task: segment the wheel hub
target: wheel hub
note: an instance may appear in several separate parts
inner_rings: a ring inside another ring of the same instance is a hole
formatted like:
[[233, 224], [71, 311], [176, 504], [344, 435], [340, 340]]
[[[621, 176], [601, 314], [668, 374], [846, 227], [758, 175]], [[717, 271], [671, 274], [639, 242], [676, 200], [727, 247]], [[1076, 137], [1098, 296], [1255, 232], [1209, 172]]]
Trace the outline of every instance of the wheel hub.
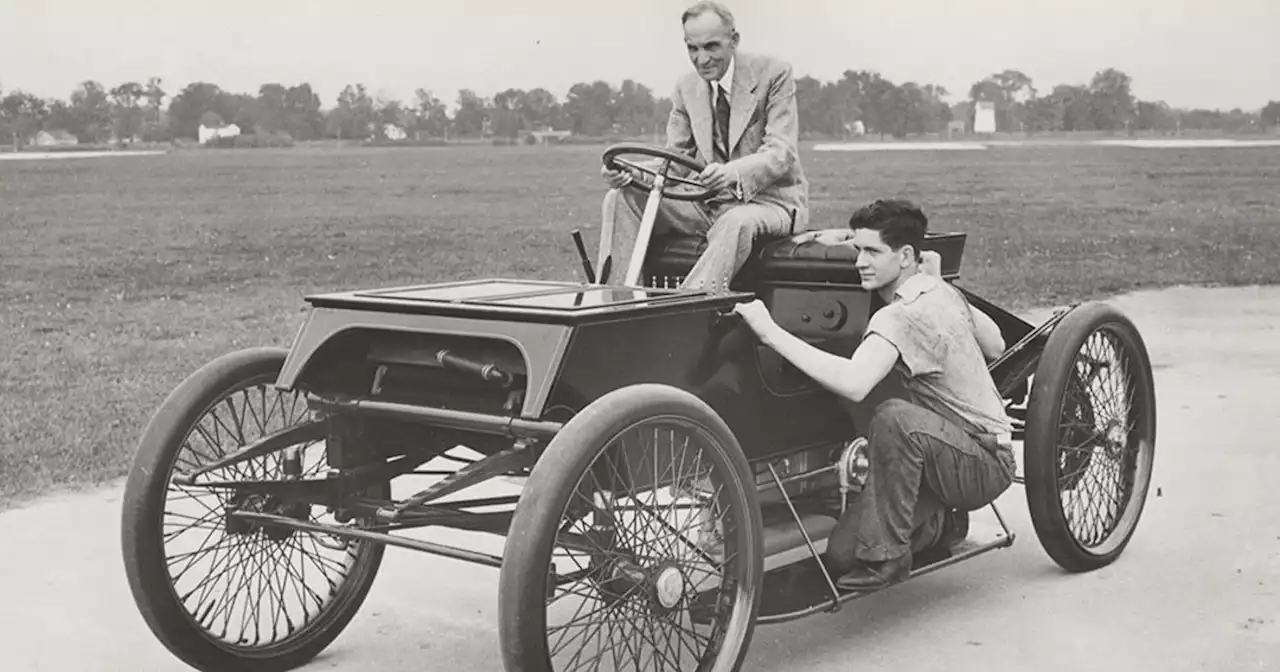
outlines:
[[646, 568], [633, 560], [624, 558], [611, 561], [605, 580], [598, 582], [598, 589], [607, 604], [611, 605], [624, 600], [637, 598], [648, 601], [652, 609], [660, 613], [667, 613], [678, 607], [686, 597], [684, 573], [675, 565], [665, 564]]
[[644, 584], [647, 576], [641, 567], [629, 559], [622, 558], [605, 561], [598, 576], [597, 589], [606, 604], [612, 605], [626, 598], [636, 587]]
[[684, 596], [684, 576], [676, 567], [667, 567], [658, 571], [654, 584], [655, 595], [658, 605], [667, 610], [673, 609], [680, 603]]
[[1109, 425], [1106, 431], [1107, 447], [1111, 457], [1117, 457], [1124, 451], [1127, 441], [1127, 434], [1121, 422], [1113, 420]]
[[295, 533], [294, 529], [278, 525], [265, 525], [255, 522], [251, 522], [234, 514], [238, 512], [266, 513], [305, 521], [310, 518], [311, 509], [308, 504], [301, 502], [282, 502], [273, 497], [254, 493], [245, 493], [241, 492], [234, 495], [227, 504], [225, 518], [225, 528], [230, 535], [248, 536], [260, 530], [269, 539], [279, 542], [287, 540]]

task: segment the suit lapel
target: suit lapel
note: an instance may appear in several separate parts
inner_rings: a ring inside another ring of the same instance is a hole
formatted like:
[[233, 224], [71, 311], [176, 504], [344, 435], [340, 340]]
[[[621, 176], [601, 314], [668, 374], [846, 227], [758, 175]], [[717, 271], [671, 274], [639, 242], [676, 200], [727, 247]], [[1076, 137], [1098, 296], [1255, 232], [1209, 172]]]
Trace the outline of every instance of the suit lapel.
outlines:
[[712, 140], [712, 123], [713, 119], [709, 87], [706, 81], [695, 73], [686, 80], [685, 98], [689, 102], [686, 106], [689, 116], [695, 142], [700, 152], [706, 161], [713, 161], [714, 154]]
[[732, 158], [733, 151], [742, 135], [757, 105], [757, 82], [754, 69], [754, 63], [743, 54], [739, 53], [735, 66], [729, 128], [729, 151]]

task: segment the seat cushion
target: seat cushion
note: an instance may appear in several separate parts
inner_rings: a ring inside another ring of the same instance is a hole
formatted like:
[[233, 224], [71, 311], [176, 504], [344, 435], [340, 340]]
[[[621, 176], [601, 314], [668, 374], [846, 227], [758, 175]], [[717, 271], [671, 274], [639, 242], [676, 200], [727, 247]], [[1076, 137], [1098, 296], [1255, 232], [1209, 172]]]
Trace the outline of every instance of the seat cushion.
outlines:
[[[829, 245], [811, 240], [799, 242], [804, 233], [757, 243], [752, 254], [733, 283], [737, 287], [744, 287], [760, 281], [777, 281], [831, 283], [859, 283], [855, 266], [856, 252], [850, 245]], [[645, 262], [650, 276], [684, 278], [706, 248], [707, 241], [704, 237], [679, 234], [668, 234], [654, 238]], [[931, 233], [926, 236], [924, 249], [938, 252], [942, 259], [943, 277], [954, 278], [958, 274], [966, 233]]]

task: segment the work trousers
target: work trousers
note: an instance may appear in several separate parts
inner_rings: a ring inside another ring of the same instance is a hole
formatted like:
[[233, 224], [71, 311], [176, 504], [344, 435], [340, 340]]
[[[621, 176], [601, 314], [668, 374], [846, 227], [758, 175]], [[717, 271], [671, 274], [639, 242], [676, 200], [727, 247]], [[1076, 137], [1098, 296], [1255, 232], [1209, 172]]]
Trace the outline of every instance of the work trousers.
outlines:
[[[756, 237], [782, 237], [792, 233], [792, 218], [785, 208], [773, 204], [714, 201], [707, 204], [663, 198], [656, 216], [652, 236], [674, 232], [705, 237], [709, 240], [704, 252], [681, 284], [682, 288], [702, 289], [712, 293], [723, 293], [751, 254]], [[612, 256], [609, 283], [623, 282], [639, 233], [648, 191], [627, 187], [608, 191], [602, 203], [602, 228], [596, 269], [602, 269], [606, 256]]]
[[833, 570], [845, 572], [859, 560], [880, 561], [896, 558], [909, 551], [919, 553], [939, 541], [946, 510], [974, 511], [991, 503], [1011, 485], [1016, 467], [1011, 448], [999, 445], [993, 436], [972, 434], [948, 418], [899, 396], [882, 396], [851, 408], [857, 427], [867, 429], [868, 476], [861, 494], [851, 503], [828, 540], [827, 561]]

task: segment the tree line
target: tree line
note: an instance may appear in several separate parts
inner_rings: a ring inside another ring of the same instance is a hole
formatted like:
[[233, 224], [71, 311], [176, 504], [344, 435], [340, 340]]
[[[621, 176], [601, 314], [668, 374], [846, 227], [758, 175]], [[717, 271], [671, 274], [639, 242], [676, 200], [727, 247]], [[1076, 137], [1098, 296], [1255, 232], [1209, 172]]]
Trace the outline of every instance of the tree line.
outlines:
[[[170, 95], [160, 77], [143, 82], [131, 81], [109, 88], [93, 80], [81, 82], [65, 100], [42, 98], [20, 90], [0, 91], [0, 139], [17, 147], [31, 143], [40, 131], [63, 132], [87, 144], [170, 141], [197, 138], [199, 127], [235, 124], [248, 136], [266, 144], [327, 139], [420, 141], [425, 139], [526, 137], [530, 131], [551, 130], [592, 137], [661, 135], [672, 102], [629, 78], [618, 86], [602, 81], [576, 83], [561, 97], [544, 88], [505, 90], [486, 98], [467, 88], [457, 92], [452, 109], [429, 89], [419, 87], [410, 101], [371, 95], [365, 84], [348, 84], [328, 107], [308, 84], [263, 83], [255, 94], [230, 92], [210, 82], [193, 82]], [[900, 138], [957, 131], [972, 132], [976, 103], [986, 102], [994, 108], [997, 132], [1036, 134], [1067, 131], [1151, 131], [1164, 133], [1194, 130], [1240, 133], [1280, 127], [1280, 101], [1270, 101], [1259, 110], [1175, 109], [1160, 101], [1139, 100], [1133, 93], [1133, 79], [1121, 70], [1110, 68], [1096, 72], [1088, 83], [1060, 84], [1039, 89], [1025, 73], [1011, 68], [974, 82], [962, 100], [949, 104], [950, 91], [935, 84], [896, 83], [871, 70], [846, 70], [837, 81], [824, 82], [807, 75], [795, 80], [802, 135], [810, 137], [846, 137], [859, 133]]]

